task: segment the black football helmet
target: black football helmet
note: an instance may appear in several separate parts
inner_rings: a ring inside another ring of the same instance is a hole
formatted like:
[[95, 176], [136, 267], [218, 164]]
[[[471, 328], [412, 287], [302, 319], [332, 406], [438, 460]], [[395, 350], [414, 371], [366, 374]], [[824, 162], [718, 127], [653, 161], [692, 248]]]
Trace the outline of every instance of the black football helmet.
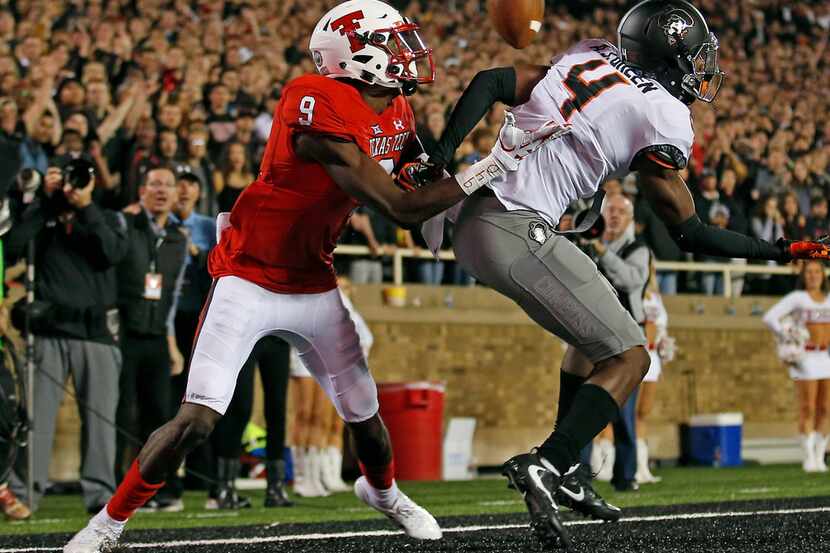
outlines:
[[725, 75], [719, 68], [718, 59], [719, 42], [714, 34], [710, 32], [703, 15], [690, 3], [684, 0], [644, 0], [633, 7], [622, 19], [618, 28], [618, 44], [621, 56], [629, 64], [639, 68], [656, 79], [673, 95], [688, 104], [698, 100], [710, 103], [716, 98]]

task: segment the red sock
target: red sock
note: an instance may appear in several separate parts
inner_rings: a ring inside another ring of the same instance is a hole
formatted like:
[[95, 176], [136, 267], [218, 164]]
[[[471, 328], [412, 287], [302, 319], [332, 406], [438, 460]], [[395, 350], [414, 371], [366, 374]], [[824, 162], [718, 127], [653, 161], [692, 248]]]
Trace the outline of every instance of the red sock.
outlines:
[[390, 462], [386, 465], [372, 467], [368, 467], [361, 462], [359, 464], [361, 471], [371, 486], [378, 490], [385, 490], [391, 488], [394, 482], [394, 460], [390, 460]]
[[155, 495], [158, 490], [164, 486], [164, 482], [157, 484], [152, 484], [145, 481], [140, 473], [138, 460], [136, 459], [124, 479], [107, 505], [107, 511], [110, 517], [118, 521], [127, 521], [137, 509], [141, 507]]

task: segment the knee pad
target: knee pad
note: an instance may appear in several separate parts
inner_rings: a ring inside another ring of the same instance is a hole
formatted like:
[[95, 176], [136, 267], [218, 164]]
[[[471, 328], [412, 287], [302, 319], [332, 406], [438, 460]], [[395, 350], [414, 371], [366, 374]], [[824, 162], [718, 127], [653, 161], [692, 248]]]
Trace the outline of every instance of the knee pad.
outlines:
[[348, 423], [364, 422], [378, 413], [379, 407], [376, 384], [368, 369], [366, 361], [362, 359], [349, 368], [331, 377], [332, 388], [335, 397], [331, 398], [340, 417]]

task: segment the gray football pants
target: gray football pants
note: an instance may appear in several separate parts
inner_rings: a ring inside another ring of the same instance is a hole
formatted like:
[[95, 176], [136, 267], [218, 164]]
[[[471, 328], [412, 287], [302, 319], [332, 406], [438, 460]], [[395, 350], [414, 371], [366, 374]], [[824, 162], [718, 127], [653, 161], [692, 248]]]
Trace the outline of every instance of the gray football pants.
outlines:
[[[115, 444], [116, 432], [113, 425], [118, 401], [121, 366], [121, 353], [116, 346], [75, 339], [36, 337], [35, 348], [35, 373], [33, 419], [34, 440], [30, 447], [34, 447], [34, 506], [38, 504], [47, 486], [57, 415], [64, 393], [61, 386], [71, 373], [77, 398], [86, 405], [79, 406], [81, 421], [81, 482], [84, 504], [88, 509], [103, 506], [115, 491]], [[26, 468], [26, 452], [21, 449], [10, 484], [13, 492], [24, 502], [27, 496], [25, 480]]]
[[538, 324], [576, 348], [594, 363], [599, 362], [646, 343], [642, 330], [623, 307], [610, 283], [599, 272], [596, 264], [565, 237], [555, 234], [542, 217], [531, 211], [507, 211], [495, 197], [476, 194], [466, 200], [456, 224], [454, 239], [455, 254], [462, 267], [480, 281], [513, 300]]

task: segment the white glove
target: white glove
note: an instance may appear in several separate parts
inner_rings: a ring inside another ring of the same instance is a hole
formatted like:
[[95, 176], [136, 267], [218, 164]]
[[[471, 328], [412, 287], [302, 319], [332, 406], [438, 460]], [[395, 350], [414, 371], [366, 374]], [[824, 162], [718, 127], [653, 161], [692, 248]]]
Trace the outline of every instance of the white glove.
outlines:
[[500, 131], [498, 140], [491, 152], [492, 156], [500, 163], [505, 171], [512, 172], [518, 170], [520, 162], [537, 150], [547, 141], [559, 138], [571, 132], [571, 124], [560, 125], [554, 121], [550, 121], [544, 125], [534, 130], [524, 130], [516, 126], [515, 114], [506, 110], [504, 124]]
[[502, 177], [509, 172], [517, 171], [522, 160], [543, 146], [547, 141], [557, 139], [571, 132], [571, 125], [560, 125], [554, 121], [550, 121], [544, 125], [534, 130], [525, 130], [518, 127], [513, 113], [505, 111], [505, 122], [499, 134], [499, 139], [488, 156], [456, 175], [456, 179], [461, 187], [468, 195]]

